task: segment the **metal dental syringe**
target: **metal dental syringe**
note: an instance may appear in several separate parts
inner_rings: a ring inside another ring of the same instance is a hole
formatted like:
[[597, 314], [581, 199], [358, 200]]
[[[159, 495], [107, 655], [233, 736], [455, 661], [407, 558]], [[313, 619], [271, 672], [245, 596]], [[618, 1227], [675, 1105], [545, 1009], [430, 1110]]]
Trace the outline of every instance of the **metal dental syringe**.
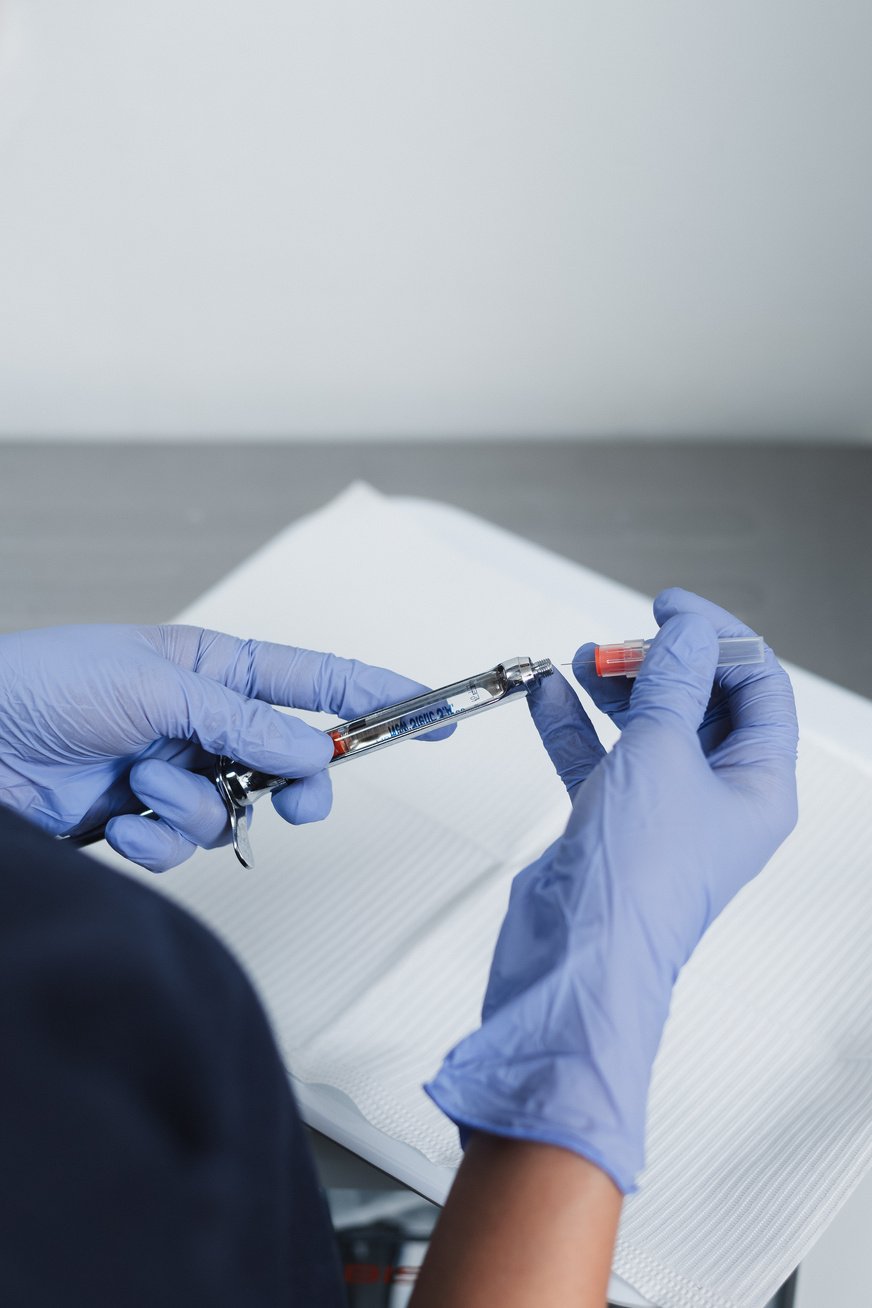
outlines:
[[[533, 661], [524, 656], [507, 660], [475, 676], [381, 709], [327, 730], [335, 747], [330, 767], [406, 739], [426, 733], [493, 707], [519, 694], [526, 694], [554, 671], [550, 660]], [[292, 784], [295, 779], [263, 773], [222, 755], [209, 773], [227, 809], [234, 851], [242, 866], [252, 868], [254, 861], [248, 830], [246, 810], [260, 798]], [[63, 838], [78, 846], [93, 844], [105, 835], [105, 825]], [[144, 809], [139, 816], [156, 817], [151, 809]]]

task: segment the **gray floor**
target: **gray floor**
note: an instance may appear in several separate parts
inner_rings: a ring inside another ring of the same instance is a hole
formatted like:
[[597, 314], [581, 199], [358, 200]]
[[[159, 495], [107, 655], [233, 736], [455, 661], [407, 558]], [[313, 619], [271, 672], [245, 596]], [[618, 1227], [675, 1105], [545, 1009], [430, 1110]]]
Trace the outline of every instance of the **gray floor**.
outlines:
[[781, 655], [867, 695], [872, 681], [872, 605], [870, 601], [872, 446], [760, 444], [490, 442], [402, 444], [387, 443], [247, 444], [0, 444], [0, 629], [78, 621], [156, 621], [171, 616], [284, 525], [320, 504], [358, 477], [385, 491], [426, 496], [457, 504], [649, 594], [677, 582], [714, 598], [761, 630]]

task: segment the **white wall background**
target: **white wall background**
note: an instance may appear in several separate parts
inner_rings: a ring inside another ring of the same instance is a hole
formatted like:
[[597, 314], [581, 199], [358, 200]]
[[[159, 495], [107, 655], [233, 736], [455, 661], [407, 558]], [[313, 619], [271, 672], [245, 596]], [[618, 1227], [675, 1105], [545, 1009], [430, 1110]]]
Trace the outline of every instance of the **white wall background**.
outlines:
[[872, 9], [867, 0], [728, 0], [306, 0], [0, 0], [0, 434], [109, 435], [768, 434], [868, 438], [872, 435], [872, 148]]

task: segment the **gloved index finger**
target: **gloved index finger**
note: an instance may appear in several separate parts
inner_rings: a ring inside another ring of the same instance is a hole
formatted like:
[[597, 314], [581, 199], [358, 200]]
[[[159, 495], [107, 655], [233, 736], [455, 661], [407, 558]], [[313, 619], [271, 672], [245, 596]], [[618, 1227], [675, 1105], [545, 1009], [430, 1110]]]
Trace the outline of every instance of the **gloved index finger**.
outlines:
[[[333, 713], [344, 719], [353, 719], [425, 694], [430, 688], [419, 682], [384, 668], [331, 654], [301, 649], [293, 651], [295, 656], [293, 673], [294, 685], [291, 693], [296, 707]], [[438, 740], [451, 736], [456, 724], [448, 723], [422, 735], [421, 740]], [[273, 646], [279, 651], [285, 647]]]
[[[418, 682], [387, 669], [331, 654], [265, 641], [242, 639], [223, 633], [191, 627], [167, 625], [158, 629], [160, 652], [183, 667], [202, 674], [247, 697], [286, 707], [326, 712], [350, 719], [422, 694], [427, 688]], [[431, 740], [452, 734], [452, 723], [426, 734]]]
[[584, 782], [606, 753], [594, 727], [577, 696], [566, 679], [556, 670], [528, 695], [528, 703], [531, 716], [554, 766], [571, 796], [579, 784]]
[[326, 733], [257, 699], [249, 698], [211, 678], [158, 661], [160, 678], [151, 690], [148, 706], [148, 720], [154, 739], [193, 740], [210, 755], [227, 755], [269, 774], [292, 777], [308, 776], [327, 767], [333, 755], [333, 742]]

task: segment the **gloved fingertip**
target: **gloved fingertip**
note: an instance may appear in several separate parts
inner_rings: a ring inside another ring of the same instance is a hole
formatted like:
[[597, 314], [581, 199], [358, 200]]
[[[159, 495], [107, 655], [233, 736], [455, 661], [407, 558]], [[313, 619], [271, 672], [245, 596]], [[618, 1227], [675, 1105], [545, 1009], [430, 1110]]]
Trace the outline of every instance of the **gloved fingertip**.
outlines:
[[331, 811], [333, 799], [332, 783], [326, 770], [309, 777], [302, 778], [275, 792], [272, 796], [272, 803], [277, 813], [286, 821], [295, 825], [302, 825], [324, 820]]
[[720, 637], [753, 636], [757, 634], [744, 622], [734, 614], [715, 603], [689, 590], [679, 587], [670, 587], [661, 592], [655, 599], [653, 609], [655, 618], [661, 627], [672, 617], [681, 614], [689, 615], [694, 614], [708, 621]]
[[606, 678], [599, 676], [596, 670], [596, 644], [586, 643], [579, 648], [573, 660], [573, 673], [580, 684], [600, 711], [619, 722], [622, 714], [626, 711], [633, 682], [625, 677], [612, 677]]
[[247, 731], [239, 740], [231, 742], [230, 754], [244, 763], [275, 775], [294, 777], [310, 776], [327, 768], [333, 757], [335, 744], [328, 734], [297, 717], [284, 713], [266, 705], [258, 705]]
[[712, 691], [718, 657], [718, 642], [715, 629], [709, 620], [695, 613], [679, 613], [667, 619], [654, 639], [641, 667], [631, 694], [627, 722], [644, 714], [666, 715], [679, 720], [696, 733], [704, 714]]
[[668, 618], [680, 612], [686, 612], [695, 611], [698, 604], [705, 604], [704, 600], [693, 592], [677, 586], [671, 586], [663, 589], [655, 598], [653, 604], [653, 612], [658, 626], [662, 626]]
[[299, 775], [308, 775], [325, 769], [332, 760], [334, 752], [334, 742], [326, 732], [287, 714], [277, 714], [283, 721], [288, 738], [288, 753], [298, 758], [297, 769], [306, 768], [306, 772], [299, 771]]
[[654, 639], [642, 668], [655, 668], [664, 661], [667, 652], [672, 659], [680, 660], [689, 668], [703, 668], [707, 671], [710, 665], [712, 673], [717, 664], [718, 650], [718, 640], [715, 628], [707, 618], [698, 613], [685, 611], [676, 613], [667, 619]]
[[570, 792], [586, 778], [598, 763], [604, 752], [592, 723], [572, 686], [560, 672], [556, 671], [527, 696], [529, 711], [545, 748], [557, 772]]
[[157, 873], [166, 871], [187, 860], [194, 852], [195, 846], [163, 822], [135, 815], [120, 815], [110, 819], [105, 832], [107, 842], [117, 853], [150, 871]]
[[134, 793], [145, 805], [158, 811], [167, 819], [172, 819], [175, 815], [174, 810], [178, 805], [186, 787], [187, 778], [191, 775], [185, 770], [158, 758], [149, 758], [137, 762], [132, 767], [129, 779], [130, 786]]
[[568, 709], [574, 714], [579, 705], [578, 697], [565, 676], [555, 667], [552, 674], [540, 680], [539, 684], [527, 694], [527, 702], [532, 717], [540, 731], [548, 725], [556, 716], [563, 717]]
[[206, 778], [159, 759], [146, 759], [135, 764], [130, 773], [130, 787], [138, 797], [185, 840], [207, 848], [222, 842], [227, 826], [226, 812], [215, 786]]
[[143, 820], [132, 815], [124, 815], [111, 818], [106, 824], [104, 833], [106, 841], [114, 851], [136, 862], [140, 862], [140, 856], [145, 855], [148, 842], [144, 837], [141, 829]]

